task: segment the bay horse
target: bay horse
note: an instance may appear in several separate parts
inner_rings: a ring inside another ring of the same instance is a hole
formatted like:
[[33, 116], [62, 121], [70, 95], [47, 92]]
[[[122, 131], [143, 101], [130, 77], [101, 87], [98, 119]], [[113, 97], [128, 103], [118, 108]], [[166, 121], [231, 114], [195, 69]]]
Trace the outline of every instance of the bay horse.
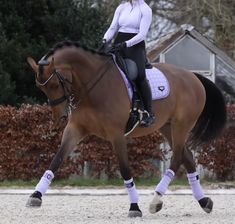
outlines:
[[[94, 134], [111, 142], [119, 164], [120, 172], [127, 190], [130, 201], [129, 217], [143, 216], [138, 204], [138, 193], [132, 177], [131, 170], [129, 165], [125, 132], [126, 124], [128, 120], [131, 103], [123, 80], [118, 69], [111, 56], [103, 53], [97, 52], [82, 46], [75, 42], [67, 41], [59, 43], [52, 49], [37, 63], [30, 56], [26, 59], [36, 74], [36, 84], [46, 95], [51, 106], [54, 121], [59, 122], [62, 117], [68, 117], [68, 121], [63, 133], [61, 145], [47, 170], [38, 183], [33, 194], [28, 198], [27, 206], [40, 206], [42, 202], [42, 196], [46, 191], [60, 165], [77, 146], [80, 141], [89, 134]], [[154, 124], [146, 128], [137, 127], [128, 137], [136, 137], [147, 135], [158, 130], [165, 136], [173, 152], [169, 168], [156, 187], [153, 199], [150, 203], [149, 210], [152, 213], [158, 212], [162, 207], [162, 198], [180, 166], [182, 165], [186, 168], [188, 180], [192, 189], [192, 193], [204, 211], [208, 213], [212, 211], [213, 205], [212, 200], [204, 195], [196, 170], [196, 165], [191, 151], [186, 143], [190, 141], [192, 146], [214, 139], [220, 134], [226, 122], [226, 114], [225, 103], [221, 92], [212, 81], [202, 76], [170, 64], [158, 63], [153, 65], [164, 73], [169, 82], [170, 90], [169, 96], [164, 99], [153, 101], [153, 110], [157, 116]]]

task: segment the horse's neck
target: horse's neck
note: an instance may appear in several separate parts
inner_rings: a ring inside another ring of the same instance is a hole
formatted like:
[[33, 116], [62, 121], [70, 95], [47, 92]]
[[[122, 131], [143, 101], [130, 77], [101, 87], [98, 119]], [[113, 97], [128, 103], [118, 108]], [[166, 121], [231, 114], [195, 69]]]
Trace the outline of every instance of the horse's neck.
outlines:
[[[105, 96], [102, 96], [103, 91], [99, 88], [105, 87], [109, 88], [109, 84], [113, 83], [113, 82], [117, 83], [116, 80], [117, 77], [114, 78], [115, 75], [109, 72], [114, 65], [111, 60], [110, 56], [106, 56], [98, 54], [78, 48], [71, 48], [62, 50], [55, 55], [57, 63], [57, 65], [62, 65], [66, 64], [66, 66], [70, 67], [71, 72], [72, 76], [72, 88], [75, 92], [79, 91], [81, 95], [91, 96], [85, 98], [92, 100], [98, 97], [102, 100], [104, 100]], [[95, 96], [93, 95], [95, 91]]]
[[81, 50], [74, 51], [64, 55], [67, 64], [71, 65], [73, 76], [72, 82], [74, 93], [74, 102], [80, 102], [79, 111], [79, 115], [82, 120], [78, 120], [85, 125], [88, 130], [97, 135], [101, 136], [100, 132], [102, 132], [99, 128], [104, 126], [104, 122], [111, 122], [105, 119], [107, 117], [112, 117], [114, 118], [120, 116], [126, 118], [126, 114], [128, 114], [130, 104], [125, 86], [117, 68], [115, 66], [111, 58], [107, 56], [104, 56]]
[[[63, 63], [69, 64], [73, 71], [74, 76], [73, 79], [76, 83], [79, 79], [79, 82], [83, 84], [87, 83], [93, 78], [98, 75], [99, 71], [104, 63], [105, 59], [101, 56], [85, 50], [81, 48], [72, 49], [73, 49], [64, 50], [63, 55]], [[60, 59], [62, 54], [58, 56]]]

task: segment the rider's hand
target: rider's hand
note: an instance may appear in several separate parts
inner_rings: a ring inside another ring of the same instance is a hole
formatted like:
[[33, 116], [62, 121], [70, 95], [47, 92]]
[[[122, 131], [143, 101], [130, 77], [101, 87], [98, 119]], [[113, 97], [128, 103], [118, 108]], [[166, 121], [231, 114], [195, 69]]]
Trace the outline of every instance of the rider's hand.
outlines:
[[102, 39], [102, 43], [98, 50], [98, 51], [103, 52], [105, 52], [107, 49], [108, 44], [106, 40], [107, 39]]
[[114, 48], [115, 48], [116, 51], [121, 51], [125, 49], [127, 47], [126, 42], [120, 42], [122, 43], [115, 44]]
[[112, 47], [111, 48], [109, 51], [110, 53], [114, 53], [114, 54], [121, 51], [127, 47], [126, 44], [126, 42], [123, 42], [116, 44]]

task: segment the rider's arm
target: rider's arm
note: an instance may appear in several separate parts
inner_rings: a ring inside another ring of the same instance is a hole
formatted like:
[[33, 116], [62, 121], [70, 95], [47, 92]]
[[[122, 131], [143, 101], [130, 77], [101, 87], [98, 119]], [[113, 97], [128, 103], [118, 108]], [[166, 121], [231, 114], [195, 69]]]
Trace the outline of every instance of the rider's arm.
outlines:
[[110, 26], [106, 32], [103, 38], [104, 40], [105, 38], [106, 42], [110, 42], [114, 36], [117, 31], [118, 31], [119, 27], [118, 21], [122, 7], [123, 7], [123, 4], [122, 4], [118, 6], [114, 14], [114, 16], [112, 22]]
[[144, 5], [141, 9], [142, 15], [140, 23], [139, 31], [137, 35], [130, 39], [131, 40], [126, 41], [127, 47], [130, 47], [137, 44], [145, 39], [151, 24], [152, 20], [152, 12], [151, 8], [146, 5]]

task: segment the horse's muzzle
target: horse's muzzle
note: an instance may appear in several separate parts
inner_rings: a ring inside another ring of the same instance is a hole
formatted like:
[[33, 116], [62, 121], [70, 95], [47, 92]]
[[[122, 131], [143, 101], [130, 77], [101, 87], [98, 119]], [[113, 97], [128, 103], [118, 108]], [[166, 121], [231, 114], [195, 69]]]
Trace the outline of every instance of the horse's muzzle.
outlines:
[[52, 130], [58, 130], [61, 126], [61, 125], [65, 124], [68, 118], [68, 112], [67, 114], [65, 110], [61, 115], [56, 117], [55, 119], [55, 117], [51, 120], [53, 120]]

